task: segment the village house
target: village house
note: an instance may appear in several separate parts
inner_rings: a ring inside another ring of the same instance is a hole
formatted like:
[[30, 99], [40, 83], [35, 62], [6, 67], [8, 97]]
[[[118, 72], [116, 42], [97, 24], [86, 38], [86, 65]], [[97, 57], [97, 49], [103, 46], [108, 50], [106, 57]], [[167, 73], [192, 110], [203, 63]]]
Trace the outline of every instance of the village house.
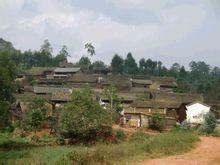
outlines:
[[160, 113], [165, 115], [166, 117], [166, 125], [169, 126], [176, 124], [177, 118], [176, 109], [178, 109], [180, 105], [179, 103], [173, 102], [169, 102], [149, 101], [135, 101], [131, 106], [124, 109], [124, 124], [131, 127], [148, 127], [149, 125], [150, 119], [152, 114], [156, 113]]
[[93, 67], [93, 74], [106, 75], [110, 74], [111, 73], [111, 69], [108, 67]]
[[131, 90], [131, 86], [130, 77], [121, 75], [105, 75], [107, 76], [102, 76], [102, 89], [104, 89], [104, 88], [112, 86], [112, 85], [116, 87], [116, 88], [119, 92], [124, 91], [130, 92], [129, 91]]
[[73, 67], [71, 68], [56, 68], [54, 71], [54, 75], [52, 76], [56, 77], [60, 77], [60, 78], [74, 75], [75, 74], [80, 72], [80, 68]]
[[78, 75], [78, 73], [74, 75], [69, 77], [65, 80], [65, 84], [66, 84], [74, 88], [81, 88], [86, 86], [87, 85], [93, 88], [95, 88], [97, 84], [98, 80], [99, 75], [98, 77], [98, 75], [86, 74], [81, 74], [79, 73]]
[[33, 77], [34, 79], [38, 79], [45, 78], [50, 75], [53, 75], [54, 73], [55, 68], [53, 67], [33, 67], [30, 69], [25, 71], [25, 75], [28, 79], [28, 77]]
[[34, 93], [38, 95], [44, 95], [51, 94], [57, 92], [63, 92], [72, 93], [72, 89], [68, 88], [58, 87], [42, 86], [34, 86]]
[[186, 122], [192, 124], [202, 124], [204, 122], [205, 116], [206, 114], [210, 112], [211, 107], [209, 105], [199, 102], [196, 102], [192, 103], [188, 105], [186, 105]]

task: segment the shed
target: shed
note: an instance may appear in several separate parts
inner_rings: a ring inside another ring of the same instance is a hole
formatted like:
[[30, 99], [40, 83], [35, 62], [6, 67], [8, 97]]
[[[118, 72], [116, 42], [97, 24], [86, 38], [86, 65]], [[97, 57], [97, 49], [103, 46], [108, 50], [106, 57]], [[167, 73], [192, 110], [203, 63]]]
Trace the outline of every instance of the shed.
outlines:
[[192, 103], [188, 105], [186, 105], [186, 121], [191, 124], [202, 124], [204, 122], [205, 116], [208, 112], [210, 112], [211, 107], [209, 105], [199, 102], [196, 102]]

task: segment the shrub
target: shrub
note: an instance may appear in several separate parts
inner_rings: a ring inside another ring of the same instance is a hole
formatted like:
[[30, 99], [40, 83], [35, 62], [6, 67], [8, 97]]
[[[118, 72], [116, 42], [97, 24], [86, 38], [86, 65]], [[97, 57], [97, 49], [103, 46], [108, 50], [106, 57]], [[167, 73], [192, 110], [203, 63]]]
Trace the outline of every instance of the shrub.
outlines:
[[160, 132], [164, 130], [165, 128], [165, 115], [164, 114], [156, 113], [152, 115], [152, 119], [150, 124], [150, 128], [156, 130], [160, 131]]
[[64, 137], [62, 135], [58, 135], [57, 140], [56, 138], [56, 143], [60, 145], [64, 145], [65, 143]]
[[125, 140], [126, 136], [125, 132], [123, 130], [119, 129], [115, 131], [115, 135], [116, 141], [121, 141]]
[[132, 134], [129, 139], [130, 142], [143, 142], [150, 138], [150, 135], [142, 132], [136, 132]]
[[110, 113], [106, 110], [101, 107], [97, 102], [93, 100], [92, 93], [92, 91], [88, 88], [86, 88], [81, 90], [75, 91], [73, 96], [72, 97], [72, 101], [65, 105], [61, 112], [60, 121], [60, 127], [62, 134], [68, 137], [72, 138], [76, 138], [85, 142], [89, 140], [93, 140], [96, 139], [97, 134], [109, 134], [112, 130], [111, 126], [112, 122]]
[[209, 134], [213, 133], [217, 123], [217, 121], [214, 114], [211, 112], [210, 112], [205, 116], [205, 120], [203, 124], [199, 129], [199, 131], [200, 133]]

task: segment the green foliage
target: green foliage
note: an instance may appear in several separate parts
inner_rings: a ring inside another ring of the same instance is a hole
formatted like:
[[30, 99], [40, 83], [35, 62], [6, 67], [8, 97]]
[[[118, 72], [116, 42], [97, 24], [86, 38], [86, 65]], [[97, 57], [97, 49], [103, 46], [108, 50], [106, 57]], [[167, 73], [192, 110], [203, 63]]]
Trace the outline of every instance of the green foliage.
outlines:
[[18, 149], [23, 147], [27, 147], [30, 146], [27, 141], [26, 139], [17, 137], [18, 138], [13, 138], [11, 134], [5, 133], [1, 133], [0, 136], [0, 148], [3, 149]]
[[214, 114], [211, 112], [210, 112], [205, 116], [205, 120], [203, 124], [200, 128], [199, 131], [200, 133], [209, 134], [213, 133], [217, 123], [217, 121]]
[[95, 49], [93, 45], [91, 44], [93, 43], [87, 43], [85, 44], [85, 48], [87, 51], [88, 55], [92, 56], [95, 55]]
[[65, 143], [64, 136], [60, 135], [59, 134], [56, 140], [56, 143], [60, 145], [64, 145]]
[[114, 163], [124, 164], [133, 160], [138, 157], [143, 156], [144, 159], [151, 158], [155, 158], [168, 155], [173, 155], [184, 152], [191, 149], [194, 145], [197, 140], [198, 142], [198, 138], [196, 135], [189, 133], [165, 133], [167, 134], [162, 134], [151, 136], [142, 141], [138, 142], [126, 142], [118, 144], [112, 145], [99, 145], [92, 148], [83, 148], [79, 150], [75, 150], [68, 154], [68, 156], [63, 159], [62, 158], [62, 162], [67, 162], [71, 161], [71, 164], [86, 164], [84, 165], [91, 164], [116, 164]]
[[133, 75], [138, 73], [138, 69], [137, 64], [135, 61], [135, 60], [130, 52], [129, 54], [128, 52], [127, 57], [124, 62], [125, 69], [125, 73], [130, 74], [132, 74]]
[[45, 100], [41, 98], [35, 98], [28, 106], [28, 111], [18, 120], [16, 124], [18, 128], [22, 129], [23, 130], [32, 130], [32, 128], [35, 132], [37, 130], [43, 121], [44, 119], [45, 121], [45, 116], [46, 110], [44, 104], [45, 104]]
[[121, 100], [118, 96], [117, 93], [117, 89], [113, 86], [108, 87], [104, 88], [104, 89], [102, 93], [103, 96], [109, 100], [110, 106], [110, 110], [113, 111], [120, 112], [122, 111]]
[[151, 123], [150, 124], [150, 128], [156, 130], [160, 131], [160, 132], [164, 130], [165, 128], [165, 115], [163, 114], [158, 113], [154, 113], [152, 116]]
[[123, 130], [119, 129], [117, 129], [116, 131], [115, 129], [115, 133], [114, 131], [116, 141], [120, 141], [118, 142], [125, 140], [126, 136], [125, 132]]
[[112, 59], [111, 63], [112, 71], [113, 74], [122, 74], [124, 71], [124, 61], [122, 57], [116, 54], [115, 54], [113, 58]]
[[41, 111], [42, 110], [37, 109], [33, 109], [30, 115], [30, 123], [29, 123], [31, 127], [32, 128], [36, 131], [40, 125], [43, 120], [43, 115]]
[[13, 94], [12, 94], [15, 90], [15, 85], [13, 82], [14, 78], [15, 80], [16, 70], [15, 64], [11, 59], [11, 55], [7, 52], [0, 52], [0, 114], [1, 112], [0, 121], [1, 119], [0, 125], [0, 129], [4, 129], [6, 127], [10, 127], [10, 105], [14, 100]]
[[133, 133], [129, 138], [129, 141], [132, 142], [137, 142], [138, 143], [143, 142], [150, 138], [150, 135], [143, 132], [137, 132]]
[[112, 125], [111, 117], [108, 111], [104, 110], [97, 102], [93, 100], [92, 93], [92, 91], [88, 88], [83, 88], [85, 89], [75, 91], [70, 102], [65, 105], [61, 112], [60, 120], [60, 124], [61, 130], [64, 134], [68, 134], [69, 136], [77, 138], [81, 138], [81, 140], [96, 138], [97, 133], [109, 133], [111, 129], [111, 123]]
[[10, 163], [19, 164], [85, 164], [83, 165], [92, 164], [125, 164], [129, 161], [131, 163], [138, 158], [148, 159], [153, 157], [154, 158], [182, 153], [191, 149], [196, 144], [194, 143], [198, 141], [198, 137], [194, 134], [190, 133], [174, 132], [176, 133], [171, 132], [163, 134], [152, 135], [144, 140], [140, 141], [134, 141], [124, 142], [117, 144], [103, 144], [90, 147], [86, 146], [80, 146], [68, 147], [64, 146], [46, 147], [28, 148], [17, 150], [11, 150], [6, 152], [0, 150], [0, 162], [3, 162], [3, 164], [12, 164]]
[[101, 60], [93, 62], [92, 67], [94, 68], [98, 68], [99, 67], [104, 68], [105, 67], [105, 63], [102, 61]]

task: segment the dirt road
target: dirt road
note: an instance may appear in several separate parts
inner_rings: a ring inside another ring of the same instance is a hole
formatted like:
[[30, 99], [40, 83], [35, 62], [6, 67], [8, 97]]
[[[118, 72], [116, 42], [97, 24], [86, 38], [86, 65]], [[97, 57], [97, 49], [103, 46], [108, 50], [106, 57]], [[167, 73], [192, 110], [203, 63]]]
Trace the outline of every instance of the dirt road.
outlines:
[[220, 165], [220, 138], [210, 137], [200, 137], [201, 141], [198, 144], [196, 148], [189, 152], [185, 154], [181, 155], [173, 156], [157, 159], [148, 160], [136, 163], [139, 165], [164, 165]]

